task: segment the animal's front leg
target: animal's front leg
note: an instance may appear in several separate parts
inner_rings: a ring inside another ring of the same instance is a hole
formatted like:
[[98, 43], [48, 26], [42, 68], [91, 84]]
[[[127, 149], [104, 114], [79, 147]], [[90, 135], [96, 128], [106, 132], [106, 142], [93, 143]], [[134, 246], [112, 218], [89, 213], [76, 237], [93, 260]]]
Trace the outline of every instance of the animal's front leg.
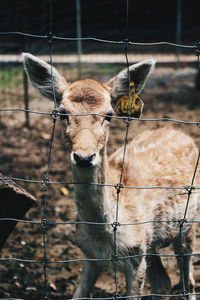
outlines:
[[[160, 257], [158, 256], [148, 256], [146, 257], [147, 267], [147, 277], [151, 287], [151, 293], [154, 294], [170, 294], [171, 290], [171, 282], [169, 277], [163, 265]], [[156, 296], [152, 296], [151, 300], [155, 299], [156, 300], [163, 299], [163, 297]], [[157, 254], [155, 250], [152, 249], [151, 252]]]
[[87, 261], [83, 264], [80, 282], [74, 294], [73, 299], [78, 298], [86, 297], [90, 297], [90, 295], [91, 291], [94, 286], [96, 281], [100, 274], [102, 269], [100, 265], [96, 262]]
[[145, 275], [146, 269], [146, 264], [145, 257], [140, 257], [142, 258], [134, 259], [131, 263], [131, 267], [127, 269], [126, 274], [125, 272], [126, 280], [126, 296], [137, 296], [138, 294], [138, 298], [139, 300], [143, 292], [143, 288]]
[[[194, 294], [195, 292], [195, 281], [193, 275], [193, 266], [190, 255], [187, 254], [193, 254], [193, 249], [195, 238], [195, 227], [193, 227], [191, 231], [184, 236], [183, 236], [181, 241], [180, 239], [180, 235], [173, 243], [175, 254], [178, 254], [177, 259], [180, 272], [180, 283], [173, 287], [173, 292], [180, 293], [185, 289], [185, 292], [188, 293]], [[191, 295], [186, 298], [192, 300], [193, 300], [197, 299], [195, 295]], [[179, 257], [180, 253], [183, 253], [183, 257]]]

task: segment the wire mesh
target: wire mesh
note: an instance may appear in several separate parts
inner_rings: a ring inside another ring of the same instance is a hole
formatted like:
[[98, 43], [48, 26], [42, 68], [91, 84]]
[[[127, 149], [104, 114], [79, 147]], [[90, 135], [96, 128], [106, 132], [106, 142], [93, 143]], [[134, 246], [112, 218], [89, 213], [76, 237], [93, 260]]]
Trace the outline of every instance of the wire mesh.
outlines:
[[[16, 112], [23, 111], [29, 113], [44, 115], [51, 115], [52, 121], [51, 136], [49, 146], [49, 151], [47, 159], [47, 167], [45, 175], [41, 180], [28, 179], [9, 177], [12, 180], [39, 184], [43, 186], [44, 196], [44, 202], [41, 213], [41, 220], [39, 221], [21, 219], [7, 218], [0, 218], [0, 222], [11, 221], [24, 223], [35, 224], [41, 227], [43, 246], [43, 259], [29, 259], [10, 257], [0, 258], [0, 261], [11, 261], [27, 263], [40, 263], [43, 267], [43, 272], [45, 292], [43, 298], [47, 300], [50, 298], [48, 284], [48, 264], [62, 264], [76, 262], [97, 261], [111, 262], [113, 266], [115, 292], [112, 299], [122, 299], [152, 297], [178, 297], [185, 299], [189, 296], [200, 295], [200, 293], [189, 293], [185, 280], [184, 269], [184, 259], [193, 256], [200, 256], [200, 253], [185, 253], [183, 246], [184, 241], [183, 234], [183, 229], [186, 223], [200, 223], [200, 221], [186, 219], [191, 195], [195, 190], [199, 190], [200, 186], [194, 186], [194, 182], [199, 164], [200, 156], [200, 149], [199, 151], [190, 185], [173, 187], [168, 186], [152, 186], [146, 187], [124, 186], [122, 180], [124, 169], [124, 165], [126, 154], [126, 148], [128, 140], [129, 127], [131, 121], [148, 122], [156, 121], [165, 122], [171, 122], [180, 124], [200, 126], [200, 120], [194, 122], [179, 120], [168, 118], [146, 119], [139, 119], [128, 116], [124, 117], [116, 116], [112, 116], [112, 118], [122, 119], [126, 122], [126, 126], [124, 142], [122, 165], [120, 172], [119, 182], [115, 184], [102, 184], [90, 182], [56, 182], [50, 181], [49, 176], [51, 165], [51, 157], [56, 123], [59, 116], [78, 116], [82, 117], [92, 115], [105, 117], [105, 115], [99, 114], [64, 114], [58, 111], [55, 94], [55, 89], [53, 81], [53, 58], [52, 49], [54, 40], [75, 41], [79, 40], [96, 41], [102, 43], [106, 43], [120, 45], [123, 47], [125, 60], [129, 81], [130, 84], [130, 74], [128, 58], [128, 47], [135, 45], [145, 46], [168, 45], [179, 48], [187, 48], [192, 50], [197, 56], [198, 69], [200, 69], [199, 57], [200, 53], [200, 44], [187, 45], [168, 42], [167, 41], [151, 43], [138, 43], [128, 40], [129, 6], [129, 0], [126, 1], [126, 31], [124, 41], [100, 39], [93, 37], [86, 37], [80, 38], [72, 37], [56, 36], [52, 34], [53, 26], [52, 18], [53, 14], [53, 1], [49, 0], [49, 33], [42, 35], [15, 31], [5, 32], [0, 32], [0, 35], [14, 35], [25, 36], [28, 38], [37, 38], [46, 40], [49, 46], [49, 57], [51, 69], [51, 80], [54, 103], [54, 109], [51, 113], [18, 108], [0, 109], [1, 112]], [[115, 212], [115, 220], [111, 223], [86, 222], [81, 221], [59, 222], [52, 222], [48, 221], [48, 198], [47, 193], [48, 189], [51, 184], [94, 185], [111, 187], [116, 189], [117, 198]], [[149, 257], [149, 256], [162, 257], [175, 257], [179, 259], [181, 267], [182, 288], [181, 294], [151, 294], [123, 296], [119, 295], [119, 287], [117, 273], [117, 265], [119, 261], [132, 258]], [[113, 231], [113, 256], [105, 258], [84, 258], [60, 260], [53, 261], [48, 258], [47, 251], [47, 246], [48, 226], [57, 224], [70, 225], [68, 224], [81, 225], [91, 225], [110, 226]], [[154, 189], [175, 189], [183, 191], [187, 195], [187, 199], [182, 219], [176, 220], [149, 220], [141, 222], [123, 223], [119, 223], [119, 207], [120, 193], [122, 189], [145, 189], [149, 190]], [[176, 223], [179, 227], [179, 252], [174, 254], [166, 254], [146, 253], [122, 257], [118, 255], [117, 242], [117, 233], [119, 226], [134, 226], [153, 223], [166, 223]], [[0, 298], [7, 300], [12, 299], [17, 300], [17, 298]], [[101, 297], [101, 299], [107, 300], [111, 297]], [[4, 181], [4, 177], [0, 177], [0, 181]], [[91, 299], [86, 297], [81, 297], [81, 299]], [[130, 89], [129, 91], [129, 99], [130, 97]]]

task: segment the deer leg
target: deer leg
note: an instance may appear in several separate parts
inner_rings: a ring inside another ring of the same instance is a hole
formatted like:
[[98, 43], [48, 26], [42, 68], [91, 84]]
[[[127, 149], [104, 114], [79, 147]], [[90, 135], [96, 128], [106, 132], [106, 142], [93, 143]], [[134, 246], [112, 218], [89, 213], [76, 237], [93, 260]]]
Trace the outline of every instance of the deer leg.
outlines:
[[[171, 288], [171, 282], [169, 277], [163, 265], [160, 257], [158, 256], [148, 256], [146, 257], [147, 265], [147, 277], [151, 287], [151, 293], [154, 294], [170, 294]], [[152, 297], [152, 299], [158, 299], [161, 297], [155, 297]]]
[[96, 281], [100, 274], [102, 270], [102, 268], [98, 263], [94, 262], [90, 262], [86, 261], [83, 265], [82, 270], [80, 282], [73, 296], [73, 298], [90, 297], [90, 294], [94, 286]]
[[[146, 262], [144, 257], [142, 257], [136, 260], [135, 259], [131, 262], [131, 266], [129, 267], [127, 267], [127, 269], [125, 273], [126, 281], [126, 295], [129, 296], [136, 296], [136, 295], [140, 296], [141, 295], [143, 291], [144, 281], [146, 269]], [[138, 297], [138, 298], [139, 299], [141, 297]]]
[[[184, 256], [182, 257], [178, 256], [177, 259], [178, 264], [180, 272], [180, 279], [179, 284], [173, 287], [173, 291], [175, 291], [179, 293], [182, 293], [184, 289], [186, 293], [195, 293], [195, 281], [193, 275], [193, 266], [191, 258], [191, 256], [187, 255], [189, 256]], [[195, 238], [194, 228], [185, 236], [183, 236], [182, 241], [178, 238], [174, 241], [173, 245], [175, 253], [180, 255], [181, 253], [185, 254], [189, 254], [193, 252], [193, 246]], [[194, 300], [196, 299], [195, 295], [191, 295], [189, 298], [190, 300]]]

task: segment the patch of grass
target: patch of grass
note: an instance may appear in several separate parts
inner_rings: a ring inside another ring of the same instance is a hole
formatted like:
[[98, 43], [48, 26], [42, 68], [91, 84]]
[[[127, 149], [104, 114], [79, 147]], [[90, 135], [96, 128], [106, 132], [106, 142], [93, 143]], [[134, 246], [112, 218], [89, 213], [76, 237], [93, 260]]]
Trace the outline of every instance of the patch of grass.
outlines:
[[[0, 68], [0, 107], [12, 107], [10, 106], [22, 107], [24, 106], [23, 99], [24, 90], [23, 83], [23, 69], [22, 65], [4, 64]], [[72, 63], [70, 64], [61, 64], [55, 66], [61, 74], [65, 77], [67, 81], [71, 82], [78, 79], [91, 78], [98, 80], [102, 82], [105, 82], [114, 76], [120, 71], [125, 68], [125, 64], [102, 64], [86, 63], [82, 63], [81, 68], [81, 73], [79, 77], [78, 71], [78, 67], [76, 63]], [[29, 83], [29, 101], [31, 102], [35, 100], [35, 96], [38, 95]]]
[[20, 90], [18, 89], [22, 88], [23, 80], [23, 72], [22, 67], [21, 67], [5, 65], [0, 68], [0, 92], [13, 91]]
[[[18, 91], [23, 88], [23, 71], [22, 66], [14, 66], [7, 64], [9, 65], [2, 65], [0, 69], [0, 92], [9, 92]], [[81, 66], [81, 78], [86, 78], [90, 77], [102, 81], [109, 76], [112, 77], [124, 68], [125, 68], [125, 64], [103, 64], [83, 63]], [[66, 65], [61, 65], [56, 67], [63, 75], [67, 80], [72, 81], [78, 79], [78, 69], [77, 64], [70, 64]]]

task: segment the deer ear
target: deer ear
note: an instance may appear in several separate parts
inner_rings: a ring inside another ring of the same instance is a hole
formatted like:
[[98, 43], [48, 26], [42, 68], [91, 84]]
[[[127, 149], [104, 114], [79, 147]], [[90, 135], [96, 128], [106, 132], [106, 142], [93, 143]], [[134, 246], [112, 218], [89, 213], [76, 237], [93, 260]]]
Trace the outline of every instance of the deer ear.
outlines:
[[[120, 98], [125, 97], [129, 97], [131, 87], [130, 85], [134, 86], [134, 92], [132, 88], [131, 92], [134, 98], [133, 92], [137, 95], [141, 92], [144, 86], [149, 74], [153, 71], [155, 63], [155, 60], [151, 59], [149, 59], [130, 66], [129, 69], [129, 75], [127, 68], [122, 71], [116, 76], [107, 82], [107, 84], [111, 92], [112, 101], [114, 107]], [[138, 96], [134, 101], [136, 101], [137, 99], [138, 104], [138, 108], [140, 111], [136, 113], [137, 117], [140, 115], [143, 107], [143, 103]], [[132, 114], [134, 117], [134, 112]], [[117, 113], [119, 113], [118, 110]]]
[[28, 53], [23, 53], [22, 55], [23, 59], [24, 67], [27, 74], [34, 87], [45, 97], [51, 100], [54, 100], [54, 94], [57, 105], [59, 105], [62, 99], [63, 92], [65, 87], [67, 83], [65, 79], [59, 74], [55, 68], [50, 66], [49, 64], [38, 58]]

